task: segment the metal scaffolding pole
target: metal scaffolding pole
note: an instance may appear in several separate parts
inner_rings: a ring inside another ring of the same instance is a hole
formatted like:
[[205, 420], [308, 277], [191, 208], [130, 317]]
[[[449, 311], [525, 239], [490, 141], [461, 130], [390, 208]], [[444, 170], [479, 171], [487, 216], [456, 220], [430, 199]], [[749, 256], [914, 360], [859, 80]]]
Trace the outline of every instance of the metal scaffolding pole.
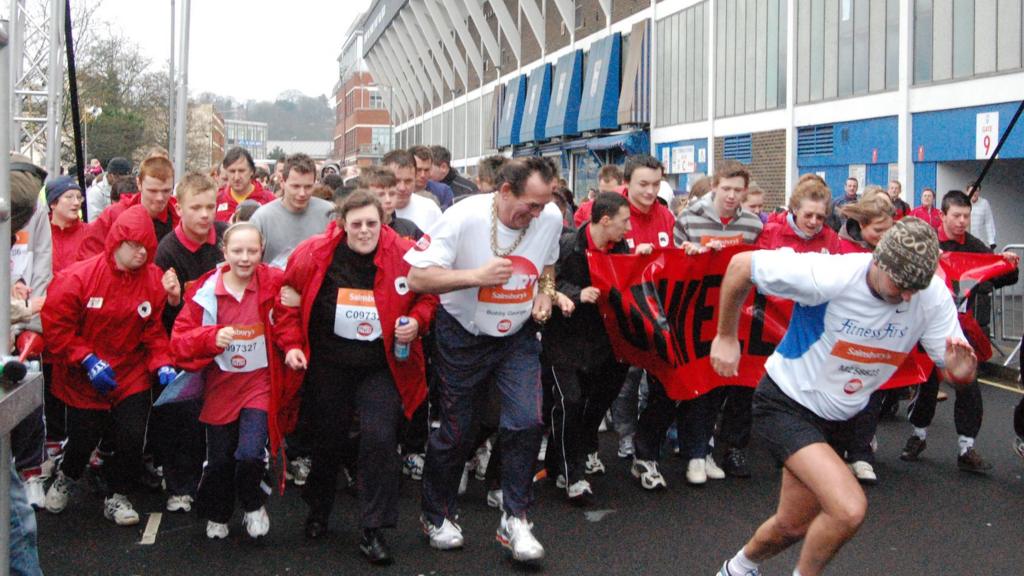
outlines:
[[10, 103], [4, 110], [10, 114], [9, 127], [10, 149], [26, 155], [39, 165], [46, 165], [53, 175], [59, 163], [60, 121], [64, 74], [62, 62], [64, 3], [57, 0], [11, 0], [10, 53], [8, 92]]
[[175, 60], [175, 23], [176, 13], [175, 0], [170, 0], [170, 43], [169, 66], [169, 79], [167, 107], [168, 119], [168, 144], [167, 149], [170, 154], [175, 150], [174, 143], [175, 118], [174, 111], [176, 95]]
[[47, 113], [46, 124], [46, 170], [55, 177], [60, 174], [61, 142], [60, 124], [64, 74], [62, 61], [65, 5], [64, 0], [50, 0], [49, 17], [49, 44]]
[[186, 135], [188, 111], [188, 59], [190, 16], [190, 8], [191, 0], [182, 0], [182, 7], [180, 57], [179, 62], [180, 78], [177, 97], [175, 148], [174, 149], [174, 161], [178, 174], [184, 174], [186, 169], [187, 139]]

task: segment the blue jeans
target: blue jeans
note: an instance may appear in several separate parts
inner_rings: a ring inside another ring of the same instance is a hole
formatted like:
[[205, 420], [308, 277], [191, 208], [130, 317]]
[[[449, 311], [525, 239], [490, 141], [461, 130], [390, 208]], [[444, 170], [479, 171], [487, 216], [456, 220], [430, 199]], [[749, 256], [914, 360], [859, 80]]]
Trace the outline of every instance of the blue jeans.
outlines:
[[435, 322], [436, 359], [440, 390], [440, 427], [430, 435], [424, 468], [422, 508], [427, 520], [439, 526], [445, 518], [453, 520], [458, 516], [457, 492], [465, 462], [474, 440], [471, 430], [474, 400], [478, 387], [496, 383], [502, 399], [499, 427], [499, 442], [501, 446], [502, 486], [505, 513], [523, 518], [533, 501], [533, 471], [543, 432], [542, 404], [543, 400], [539, 359], [541, 348], [534, 323], [530, 322], [514, 335], [505, 337], [475, 336], [469, 333], [446, 311], [439, 308]]
[[10, 571], [11, 575], [28, 576], [42, 576], [38, 555], [36, 518], [33, 509], [28, 503], [22, 483], [12, 466], [10, 484], [10, 536], [9, 547]]
[[236, 497], [245, 512], [257, 511], [264, 504], [265, 494], [261, 489], [266, 459], [266, 445], [268, 432], [267, 413], [258, 409], [242, 408], [237, 421], [224, 425], [206, 425], [206, 441], [207, 447], [206, 464], [197, 490], [197, 510], [199, 517], [219, 523], [227, 523], [233, 515]]

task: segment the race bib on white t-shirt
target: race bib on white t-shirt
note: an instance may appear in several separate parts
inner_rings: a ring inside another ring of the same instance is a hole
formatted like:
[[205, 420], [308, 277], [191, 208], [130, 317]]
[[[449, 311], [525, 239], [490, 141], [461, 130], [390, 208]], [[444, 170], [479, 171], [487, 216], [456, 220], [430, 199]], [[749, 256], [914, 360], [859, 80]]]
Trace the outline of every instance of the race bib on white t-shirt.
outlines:
[[252, 372], [268, 366], [268, 360], [264, 325], [260, 323], [253, 325], [237, 325], [233, 326], [235, 333], [234, 339], [222, 353], [215, 357], [215, 361], [220, 369], [225, 372], [238, 373]]
[[21, 230], [16, 233], [10, 253], [10, 271], [12, 281], [22, 280], [27, 284], [31, 285], [32, 265], [33, 254], [29, 250], [29, 232], [26, 230]]
[[483, 287], [478, 290], [476, 311], [474, 321], [481, 333], [493, 336], [503, 336], [521, 327], [530, 317], [536, 290], [538, 271], [531, 261], [521, 256], [507, 256], [513, 267], [513, 273], [508, 281], [504, 285], [495, 287]]
[[362, 341], [373, 341], [382, 337], [382, 329], [372, 290], [366, 290], [347, 288], [340, 288], [338, 292], [334, 329], [335, 335], [348, 339]]

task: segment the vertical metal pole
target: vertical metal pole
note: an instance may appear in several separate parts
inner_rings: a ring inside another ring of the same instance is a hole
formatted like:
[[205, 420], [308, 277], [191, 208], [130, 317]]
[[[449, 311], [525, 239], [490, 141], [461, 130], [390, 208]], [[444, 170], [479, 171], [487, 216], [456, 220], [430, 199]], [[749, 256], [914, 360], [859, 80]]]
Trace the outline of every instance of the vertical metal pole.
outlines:
[[176, 128], [174, 162], [179, 174], [184, 174], [186, 167], [186, 152], [187, 144], [186, 129], [188, 113], [188, 59], [190, 16], [190, 6], [191, 0], [183, 0], [182, 9], [180, 58], [179, 63], [179, 70], [180, 82], [178, 88], [178, 97], [176, 121]]
[[19, 145], [20, 127], [18, 123], [13, 122], [13, 118], [19, 116], [18, 101], [14, 96], [15, 85], [20, 74], [22, 62], [22, 54], [24, 30], [22, 13], [24, 0], [11, 0], [10, 13], [11, 20], [7, 23], [7, 32], [9, 41], [4, 58], [8, 58], [8, 80], [2, 88], [7, 92], [8, 103], [3, 112], [8, 113], [7, 124], [10, 130], [6, 130], [9, 144], [2, 151], [14, 150]]
[[[11, 452], [9, 434], [4, 434], [0, 440], [0, 576], [9, 576], [10, 506], [10, 484]], [[10, 161], [11, 131], [0, 128], [0, 191], [0, 254], [10, 254], [10, 174]], [[8, 22], [0, 22], [0, 84], [0, 125], [11, 125], [11, 103], [12, 93], [6, 88], [11, 85], [10, 71], [11, 65], [7, 34]], [[10, 302], [10, 283], [9, 258], [3, 256], [0, 260], [0, 302]], [[0, 334], [10, 334], [10, 306], [0, 306]], [[17, 16], [12, 11], [12, 17]]]
[[46, 149], [46, 168], [51, 176], [56, 177], [60, 175], [61, 141], [60, 118], [62, 106], [63, 84], [64, 77], [62, 59], [64, 19], [64, 0], [50, 0], [48, 77], [47, 84], [48, 93], [47, 100]]
[[170, 0], [170, 48], [169, 71], [169, 79], [167, 109], [168, 117], [168, 142], [167, 149], [169, 154], [176, 149], [174, 147], [175, 113], [174, 115], [176, 82], [175, 73], [175, 0]]

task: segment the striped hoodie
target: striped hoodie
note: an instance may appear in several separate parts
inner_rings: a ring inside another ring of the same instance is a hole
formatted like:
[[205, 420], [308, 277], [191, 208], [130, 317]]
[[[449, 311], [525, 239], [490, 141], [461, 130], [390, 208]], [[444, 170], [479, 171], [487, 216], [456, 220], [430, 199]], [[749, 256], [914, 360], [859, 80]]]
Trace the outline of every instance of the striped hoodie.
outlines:
[[705, 245], [712, 240], [718, 240], [727, 246], [738, 244], [754, 244], [762, 231], [763, 225], [758, 216], [739, 207], [727, 224], [723, 224], [721, 217], [716, 211], [713, 199], [713, 193], [709, 193], [698, 201], [689, 205], [677, 219], [674, 229], [674, 241], [676, 247], [681, 247], [685, 241]]

